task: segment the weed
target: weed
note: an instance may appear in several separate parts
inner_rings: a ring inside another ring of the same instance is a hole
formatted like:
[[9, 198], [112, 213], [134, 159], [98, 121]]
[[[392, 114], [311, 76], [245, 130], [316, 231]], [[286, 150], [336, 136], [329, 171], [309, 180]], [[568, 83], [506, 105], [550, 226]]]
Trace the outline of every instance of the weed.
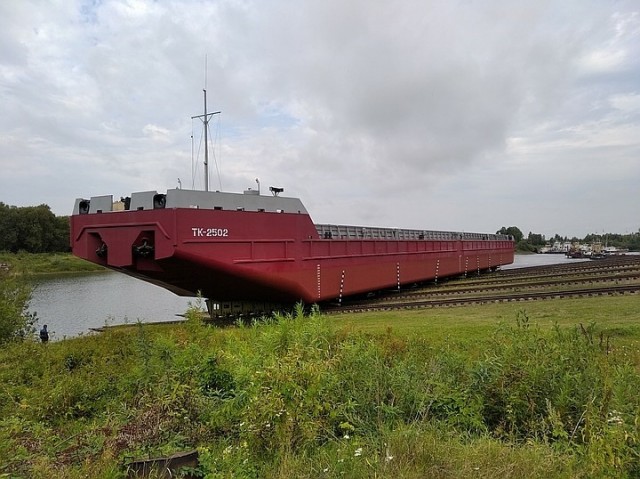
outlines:
[[540, 326], [529, 311], [516, 312], [513, 320], [493, 326], [491, 333], [470, 338], [452, 328], [435, 338], [422, 332], [402, 330], [401, 320], [372, 332], [337, 324], [314, 309], [306, 313], [302, 306], [260, 322], [226, 329], [210, 328], [199, 320], [197, 304], [184, 325], [166, 326], [137, 325], [123, 330], [108, 330], [100, 336], [58, 341], [44, 347], [34, 342], [10, 343], [0, 349], [0, 455], [4, 460], [0, 472], [32, 477], [46, 477], [45, 471], [55, 471], [59, 477], [121, 477], [130, 458], [169, 455], [182, 450], [198, 448], [201, 462], [196, 472], [205, 477], [617, 477], [633, 477], [638, 474], [639, 402], [640, 377], [633, 357], [627, 357], [634, 336], [614, 336], [586, 318], [570, 326]]
[[204, 362], [200, 369], [200, 386], [205, 395], [223, 398], [228, 398], [233, 395], [235, 387], [235, 382], [231, 373], [219, 367], [217, 358], [214, 356], [209, 356]]

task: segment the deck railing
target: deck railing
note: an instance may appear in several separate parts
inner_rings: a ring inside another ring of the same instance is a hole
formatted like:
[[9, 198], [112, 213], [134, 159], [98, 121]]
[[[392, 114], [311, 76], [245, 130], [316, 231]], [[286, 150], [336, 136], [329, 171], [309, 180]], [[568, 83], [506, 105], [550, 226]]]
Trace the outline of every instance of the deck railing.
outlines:
[[512, 236], [500, 234], [491, 234], [460, 232], [421, 230], [390, 228], [383, 228], [352, 226], [347, 225], [315, 224], [316, 228], [321, 239], [335, 239], [360, 240], [364, 239], [385, 240], [434, 240], [455, 241], [460, 240], [464, 241], [475, 240], [512, 240]]

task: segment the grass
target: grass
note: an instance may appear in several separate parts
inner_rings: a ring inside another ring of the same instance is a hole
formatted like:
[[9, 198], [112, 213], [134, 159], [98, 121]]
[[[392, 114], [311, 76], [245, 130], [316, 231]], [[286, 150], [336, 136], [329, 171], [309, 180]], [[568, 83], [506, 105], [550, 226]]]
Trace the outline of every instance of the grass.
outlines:
[[0, 264], [4, 264], [9, 265], [10, 271], [17, 274], [32, 276], [34, 275], [85, 272], [104, 271], [103, 267], [78, 258], [69, 253], [29, 253], [21, 252], [16, 254], [4, 252], [0, 252]]
[[620, 296], [336, 316], [304, 315], [301, 310], [263, 322], [222, 329], [204, 325], [194, 309], [188, 311], [186, 323], [109, 329], [100, 335], [65, 340], [43, 345], [33, 342], [10, 344], [0, 350], [0, 477], [126, 478], [126, 464], [134, 458], [159, 456], [197, 448], [201, 458], [196, 477], [286, 478], [399, 477], [563, 478], [638, 477], [640, 429], [638, 296]]
[[331, 315], [328, 320], [342, 327], [350, 327], [361, 331], [382, 332], [391, 327], [394, 332], [402, 334], [418, 333], [435, 340], [449, 338], [472, 340], [488, 335], [494, 329], [496, 324], [502, 321], [513, 321], [520, 311], [526, 311], [531, 321], [544, 328], [550, 328], [556, 323], [567, 326], [594, 321], [604, 328], [615, 330], [629, 330], [637, 340], [640, 336], [640, 312], [638, 308], [640, 297], [636, 295], [583, 298], [539, 301], [526, 301], [503, 303], [482, 304], [469, 307], [445, 307], [413, 310], [363, 313], [348, 315]]

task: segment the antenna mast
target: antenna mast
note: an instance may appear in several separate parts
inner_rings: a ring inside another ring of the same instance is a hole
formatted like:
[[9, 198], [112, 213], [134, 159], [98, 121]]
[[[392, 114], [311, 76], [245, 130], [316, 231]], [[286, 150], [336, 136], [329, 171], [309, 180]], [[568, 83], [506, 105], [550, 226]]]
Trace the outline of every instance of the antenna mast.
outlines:
[[204, 115], [193, 116], [190, 118], [194, 119], [196, 118], [201, 119], [204, 125], [205, 159], [204, 162], [204, 187], [205, 191], [209, 191], [209, 184], [208, 161], [208, 127], [210, 119], [213, 115], [221, 113], [221, 111], [211, 112], [213, 113], [207, 113], [207, 93], [206, 89], [203, 89], [204, 97]]

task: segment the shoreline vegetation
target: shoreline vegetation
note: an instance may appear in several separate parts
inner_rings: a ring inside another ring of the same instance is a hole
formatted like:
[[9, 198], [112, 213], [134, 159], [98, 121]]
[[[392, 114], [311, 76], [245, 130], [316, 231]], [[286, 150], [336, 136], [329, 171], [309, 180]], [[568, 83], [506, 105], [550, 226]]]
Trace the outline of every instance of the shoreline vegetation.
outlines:
[[[0, 343], [0, 478], [125, 479], [133, 461], [198, 451], [197, 465], [173, 471], [172, 477], [195, 478], [423, 478], [640, 478], [640, 314], [637, 294], [525, 303], [486, 304], [466, 307], [326, 316], [314, 308], [307, 312], [299, 305], [291, 313], [220, 327], [202, 321], [202, 300], [196, 300], [179, 324], [135, 324], [42, 344], [37, 339], [27, 316], [14, 338]], [[0, 254], [0, 263], [10, 263], [10, 274], [0, 271], [1, 320], [9, 313], [18, 318], [28, 297], [27, 289], [10, 283], [17, 277], [26, 283], [30, 275], [82, 271], [89, 264], [68, 254]], [[151, 472], [149, 478], [165, 477]]]
[[34, 253], [20, 252], [16, 253], [0, 252], [0, 268], [14, 274], [28, 276], [33, 276], [49, 274], [58, 274], [107, 271], [107, 269], [99, 265], [94, 264], [74, 256], [70, 253]]
[[300, 308], [262, 321], [222, 328], [201, 322], [198, 302], [186, 312], [186, 322], [176, 325], [136, 325], [42, 345], [34, 340], [4, 344], [0, 355], [0, 477], [125, 478], [132, 461], [197, 450], [198, 466], [174, 472], [174, 477], [307, 478], [420, 477], [539, 478], [638, 477], [640, 433], [640, 333], [637, 295], [552, 301], [522, 305], [492, 305], [429, 311], [389, 312], [330, 317]]

